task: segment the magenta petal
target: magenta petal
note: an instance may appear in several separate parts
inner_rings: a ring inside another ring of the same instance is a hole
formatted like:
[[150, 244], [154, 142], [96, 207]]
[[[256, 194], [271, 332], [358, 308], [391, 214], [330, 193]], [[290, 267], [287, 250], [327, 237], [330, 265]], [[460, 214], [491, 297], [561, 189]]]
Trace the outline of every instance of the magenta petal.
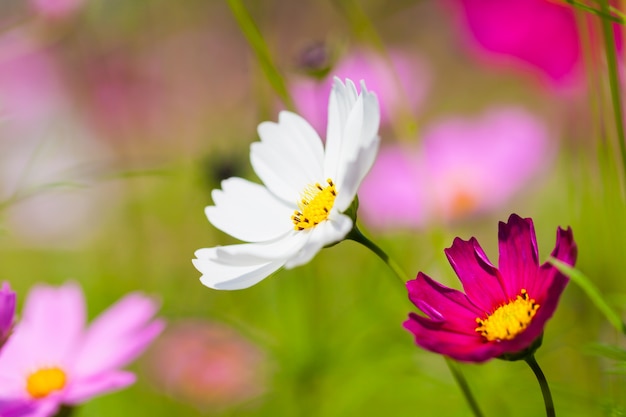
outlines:
[[465, 241], [459, 238], [455, 238], [452, 246], [444, 251], [449, 261], [462, 283], [466, 294], [473, 303], [483, 311], [490, 312], [495, 308], [508, 300], [501, 278], [498, 271], [489, 261], [486, 255], [475, 238]]
[[129, 294], [102, 314], [92, 323], [85, 336], [82, 346], [75, 359], [73, 372], [82, 377], [86, 377], [118, 367], [124, 366], [136, 358], [163, 329], [165, 323], [160, 320], [151, 321], [158, 306], [156, 302], [140, 294]]
[[499, 245], [499, 269], [502, 277], [506, 292], [510, 299], [515, 299], [522, 289], [528, 290], [536, 280], [539, 266], [538, 261], [538, 253], [533, 223], [531, 219], [524, 219], [513, 213], [509, 218], [508, 223], [499, 222], [499, 231], [498, 235]]
[[[548, 262], [545, 262], [539, 270], [539, 276], [534, 285], [530, 294], [540, 303], [545, 303], [544, 298], [549, 295], [553, 295], [557, 292], [557, 301], [568, 282], [568, 278], [560, 272]], [[577, 257], [577, 246], [574, 241], [571, 228], [564, 230], [559, 227], [557, 231], [557, 237], [555, 247], [552, 252], [551, 256], [569, 265], [574, 265]]]
[[466, 295], [459, 291], [444, 286], [436, 282], [424, 274], [420, 272], [416, 278], [406, 283], [409, 294], [409, 299], [422, 311], [430, 317], [434, 322], [443, 323], [446, 328], [458, 331], [471, 333], [476, 326], [475, 319], [482, 316], [481, 311], [473, 305]]
[[4, 282], [0, 291], [0, 347], [1, 347], [11, 331], [14, 319], [16, 302], [16, 294], [11, 290], [10, 285], [6, 282]]
[[446, 330], [422, 317], [418, 316], [417, 314], [411, 313], [408, 320], [404, 322], [404, 327], [414, 335], [416, 344], [427, 350], [445, 355], [460, 361], [473, 362], [483, 362], [492, 358], [500, 354], [498, 348], [492, 344], [484, 342], [480, 336], [476, 333], [472, 334], [458, 333]]
[[96, 396], [122, 389], [134, 383], [136, 379], [134, 373], [123, 371], [110, 371], [90, 378], [77, 380], [67, 388], [64, 400], [65, 404], [74, 405], [82, 403]]

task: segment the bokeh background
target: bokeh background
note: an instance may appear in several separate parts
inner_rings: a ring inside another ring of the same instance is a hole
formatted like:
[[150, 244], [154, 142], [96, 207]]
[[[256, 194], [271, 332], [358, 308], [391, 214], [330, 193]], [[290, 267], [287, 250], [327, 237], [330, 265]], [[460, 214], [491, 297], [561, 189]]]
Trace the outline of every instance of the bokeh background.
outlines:
[[[556, 227], [572, 225], [579, 248], [578, 268], [591, 278], [618, 312], [626, 307], [625, 261], [626, 233], [623, 178], [600, 19], [556, 0], [420, 0], [244, 1], [293, 102], [277, 93], [230, 7], [240, 2], [205, 1], [3, 0], [0, 4], [0, 277], [10, 282], [21, 302], [32, 284], [78, 281], [86, 293], [91, 318], [128, 292], [138, 290], [158, 298], [169, 328], [133, 367], [140, 381], [125, 391], [98, 398], [76, 410], [76, 416], [136, 415], [165, 416], [467, 416], [471, 414], [441, 357], [418, 349], [402, 323], [413, 308], [403, 287], [381, 261], [352, 241], [322, 251], [309, 265], [281, 271], [246, 291], [222, 292], [203, 287], [191, 262], [195, 249], [236, 242], [208, 224], [203, 212], [220, 180], [234, 175], [254, 179], [247, 156], [259, 122], [276, 119], [279, 111], [288, 107], [302, 114], [324, 135], [329, 81], [333, 75], [363, 80], [379, 96], [383, 112], [381, 156], [361, 190], [360, 226], [413, 277], [420, 270], [452, 287], [460, 286], [443, 253], [455, 237], [477, 237], [492, 260], [497, 262], [497, 224], [514, 212], [534, 220], [542, 260], [553, 249]], [[576, 285], [569, 284], [537, 355], [551, 386], [558, 412], [567, 416], [626, 415], [624, 363], [597, 354], [597, 345], [624, 346], [624, 337], [615, 332]], [[544, 406], [536, 380], [526, 365], [495, 360], [482, 365], [461, 365], [486, 415], [515, 416], [542, 415]], [[621, 57], [621, 30], [616, 29], [617, 57]]]

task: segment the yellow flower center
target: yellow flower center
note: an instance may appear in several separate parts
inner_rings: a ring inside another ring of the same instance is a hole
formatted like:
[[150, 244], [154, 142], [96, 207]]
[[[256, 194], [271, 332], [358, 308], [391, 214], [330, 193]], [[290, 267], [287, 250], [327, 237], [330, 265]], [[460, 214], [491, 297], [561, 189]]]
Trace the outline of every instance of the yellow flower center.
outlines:
[[517, 296], [515, 300], [511, 300], [510, 302], [499, 307], [491, 314], [484, 319], [476, 318], [478, 326], [475, 331], [479, 333], [489, 341], [510, 340], [514, 338], [528, 327], [540, 306], [536, 303], [534, 299], [530, 299], [525, 289], [521, 289], [521, 294]]
[[291, 218], [294, 224], [294, 229], [299, 231], [313, 227], [327, 219], [334, 204], [337, 194], [335, 186], [331, 179], [327, 179], [327, 186], [323, 186], [318, 183], [306, 187], [302, 194], [302, 198], [298, 203], [299, 210], [296, 210]]
[[66, 375], [64, 371], [57, 367], [53, 367], [49, 368], [42, 368], [33, 373], [30, 374], [27, 379], [27, 386], [26, 388], [31, 397], [38, 399], [48, 396], [51, 392], [63, 389], [66, 383]]

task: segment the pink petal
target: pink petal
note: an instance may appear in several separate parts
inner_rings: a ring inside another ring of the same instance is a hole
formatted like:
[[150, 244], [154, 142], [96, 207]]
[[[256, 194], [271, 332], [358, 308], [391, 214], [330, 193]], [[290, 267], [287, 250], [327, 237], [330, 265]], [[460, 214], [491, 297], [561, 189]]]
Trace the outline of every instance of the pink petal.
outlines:
[[444, 251], [449, 261], [462, 283], [466, 294], [472, 302], [484, 312], [490, 312], [494, 309], [508, 300], [501, 277], [498, 271], [489, 261], [486, 255], [475, 238], [472, 237], [469, 241], [465, 241], [459, 238], [455, 238], [452, 246]]
[[[527, 289], [531, 288], [538, 278], [538, 270], [539, 270], [537, 246], [533, 223], [531, 219], [524, 219], [513, 213], [509, 218], [508, 223], [500, 222], [498, 238], [499, 242], [499, 268], [504, 284], [506, 292], [510, 299], [515, 299], [522, 289]], [[531, 292], [530, 297], [536, 297]]]
[[[532, 287], [532, 295], [537, 301], [542, 302], [549, 290], [554, 291], [558, 291], [559, 295], [564, 289], [567, 284], [568, 279], [549, 263], [547, 262], [540, 267], [539, 276]], [[577, 246], [574, 241], [571, 228], [564, 230], [559, 227], [557, 230], [557, 237], [555, 247], [552, 252], [551, 256], [573, 266], [575, 263], [577, 255]], [[553, 287], [553, 281], [558, 281], [557, 287]]]
[[162, 330], [165, 324], [160, 320], [151, 321], [158, 307], [156, 302], [138, 293], [134, 293], [126, 296], [103, 313], [92, 323], [87, 332], [73, 365], [73, 372], [80, 378], [85, 378], [126, 365], [137, 357]]
[[15, 292], [11, 290], [9, 283], [4, 282], [0, 291], [0, 349], [4, 342], [9, 335], [13, 324], [15, 314], [16, 298]]
[[82, 403], [96, 396], [119, 390], [124, 388], [134, 383], [136, 379], [135, 375], [131, 372], [119, 371], [112, 371], [99, 374], [92, 377], [75, 381], [67, 388], [64, 398], [64, 403], [70, 405], [74, 405]]
[[62, 363], [72, 352], [82, 335], [85, 324], [85, 306], [82, 292], [78, 284], [70, 282], [58, 288], [45, 285], [37, 285], [31, 289], [26, 300], [21, 321], [21, 325], [29, 327], [33, 352], [37, 356], [30, 359], [33, 361], [53, 362]]

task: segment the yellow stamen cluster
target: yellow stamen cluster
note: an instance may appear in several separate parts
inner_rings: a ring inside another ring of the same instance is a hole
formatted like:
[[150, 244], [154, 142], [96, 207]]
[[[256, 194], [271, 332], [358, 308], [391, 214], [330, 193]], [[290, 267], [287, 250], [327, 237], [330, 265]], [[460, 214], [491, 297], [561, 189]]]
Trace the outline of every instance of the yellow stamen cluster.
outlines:
[[327, 219], [330, 212], [334, 204], [337, 193], [334, 183], [331, 179], [327, 179], [327, 186], [323, 186], [318, 183], [314, 185], [310, 185], [303, 191], [301, 200], [298, 203], [299, 210], [296, 210], [291, 218], [294, 224], [294, 229], [299, 231], [313, 227]]
[[42, 368], [28, 376], [26, 389], [31, 396], [36, 399], [44, 398], [54, 391], [63, 389], [66, 383], [66, 375], [64, 371], [57, 367], [52, 367], [50, 368]]
[[476, 318], [478, 326], [475, 331], [479, 333], [489, 341], [507, 340], [511, 340], [528, 327], [540, 306], [536, 303], [534, 299], [530, 299], [525, 289], [521, 289], [521, 294], [517, 296], [515, 300], [511, 300], [510, 302], [499, 307], [491, 314], [484, 319]]

